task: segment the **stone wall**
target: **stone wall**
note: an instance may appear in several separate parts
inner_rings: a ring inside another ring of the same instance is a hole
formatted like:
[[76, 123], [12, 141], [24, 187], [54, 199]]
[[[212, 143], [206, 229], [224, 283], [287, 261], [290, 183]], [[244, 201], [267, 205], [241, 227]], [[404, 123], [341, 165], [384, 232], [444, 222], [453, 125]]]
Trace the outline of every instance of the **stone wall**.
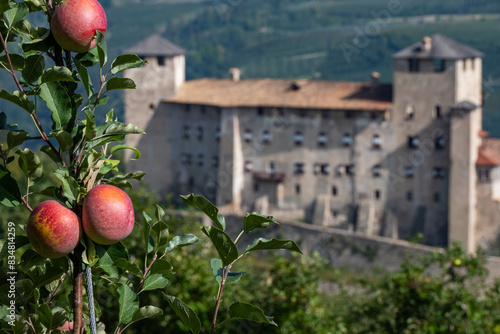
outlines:
[[[399, 269], [404, 259], [408, 257], [415, 258], [434, 252], [440, 249], [432, 247], [384, 237], [370, 236], [336, 229], [297, 222], [280, 222], [281, 225], [258, 231], [261, 237], [270, 238], [283, 238], [295, 240], [305, 254], [315, 251], [319, 252], [323, 257], [329, 260], [333, 267], [345, 267], [357, 271], [370, 272], [379, 269], [394, 271]], [[238, 233], [241, 226], [243, 217], [234, 215], [226, 215], [227, 231], [233, 237]], [[500, 257], [489, 257], [487, 267], [490, 272], [490, 279], [500, 277]], [[242, 246], [246, 247], [245, 243], [246, 239], [242, 239]], [[247, 243], [251, 242], [255, 238], [248, 238]]]

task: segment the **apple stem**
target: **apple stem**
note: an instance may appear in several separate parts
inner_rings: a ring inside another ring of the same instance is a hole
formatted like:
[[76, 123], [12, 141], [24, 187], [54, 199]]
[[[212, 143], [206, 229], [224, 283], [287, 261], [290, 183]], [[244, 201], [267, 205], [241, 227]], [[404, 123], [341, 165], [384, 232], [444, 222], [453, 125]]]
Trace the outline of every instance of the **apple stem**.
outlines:
[[72, 255], [71, 259], [73, 263], [73, 275], [74, 279], [73, 284], [73, 301], [74, 323], [73, 334], [79, 334], [83, 326], [82, 294], [83, 280], [83, 276], [82, 263], [78, 255]]

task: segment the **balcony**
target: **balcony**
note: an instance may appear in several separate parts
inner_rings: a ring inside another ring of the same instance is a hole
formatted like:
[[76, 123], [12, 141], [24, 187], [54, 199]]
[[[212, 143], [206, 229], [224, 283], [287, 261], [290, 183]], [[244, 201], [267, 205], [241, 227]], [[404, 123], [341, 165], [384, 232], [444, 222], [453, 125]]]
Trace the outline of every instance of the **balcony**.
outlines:
[[256, 180], [262, 181], [275, 182], [282, 183], [285, 181], [286, 177], [285, 173], [267, 172], [254, 172], [252, 177]]

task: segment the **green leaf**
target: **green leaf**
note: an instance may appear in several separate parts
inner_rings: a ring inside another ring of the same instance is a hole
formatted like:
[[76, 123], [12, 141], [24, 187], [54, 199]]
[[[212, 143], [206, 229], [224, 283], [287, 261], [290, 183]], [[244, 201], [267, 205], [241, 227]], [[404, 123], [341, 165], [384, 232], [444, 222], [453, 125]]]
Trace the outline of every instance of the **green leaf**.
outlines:
[[240, 302], [236, 302], [229, 307], [229, 313], [232, 319], [244, 319], [252, 321], [257, 323], [268, 324], [276, 326], [278, 325], [273, 321], [272, 317], [266, 316], [263, 311], [259, 308], [251, 304], [247, 303]]
[[11, 131], [9, 131], [7, 135], [7, 143], [9, 150], [13, 149], [15, 147], [20, 145], [24, 143], [28, 136], [28, 133], [24, 131], [15, 132]]
[[119, 301], [119, 324], [127, 324], [131, 322], [135, 313], [136, 313], [139, 308], [139, 298], [137, 294], [127, 285], [121, 283], [117, 289], [119, 296], [118, 303]]
[[253, 251], [264, 250], [282, 250], [293, 251], [298, 252], [302, 254], [300, 249], [294, 241], [290, 240], [284, 240], [274, 239], [270, 240], [262, 238], [257, 239], [250, 245], [246, 248], [245, 253]]
[[104, 35], [101, 31], [96, 31], [96, 42], [97, 46], [96, 47], [100, 66], [101, 69], [107, 61], [107, 45], [105, 40]]
[[253, 230], [261, 228], [267, 228], [271, 222], [272, 223], [279, 225], [279, 223], [273, 218], [274, 217], [261, 215], [257, 213], [250, 213], [252, 214], [247, 214], [244, 218], [244, 232], [247, 233]]
[[142, 214], [144, 218], [143, 229], [143, 236], [145, 243], [146, 247], [146, 253], [149, 254], [154, 248], [154, 241], [151, 235], [151, 226], [152, 220], [147, 214], [144, 210]]
[[45, 145], [40, 148], [40, 151], [44, 153], [48, 156], [55, 162], [57, 163], [59, 160], [59, 159], [56, 153], [52, 150], [50, 146], [46, 145]]
[[85, 139], [88, 141], [92, 140], [95, 137], [96, 133], [96, 128], [95, 115], [89, 110], [85, 110], [86, 115], [85, 132]]
[[216, 225], [220, 229], [224, 231], [226, 227], [225, 222], [225, 217], [218, 213], [218, 208], [203, 196], [191, 194], [187, 196], [181, 196], [185, 204], [196, 208], [200, 210], [206, 214]]
[[[222, 262], [221, 260], [217, 258], [213, 258], [212, 260], [211, 258], [211, 265], [213, 273], [214, 276], [219, 285], [221, 284], [223, 276], [223, 267]], [[225, 284], [232, 284], [238, 282], [242, 276], [246, 272], [239, 272], [235, 273], [233, 272], [229, 272], [226, 278]]]
[[72, 101], [66, 90], [60, 82], [48, 82], [50, 83], [45, 83], [40, 86], [40, 96], [46, 103], [52, 114], [53, 126], [53, 130], [57, 130], [62, 129], [70, 132], [73, 127], [73, 123], [76, 116], [73, 111]]
[[63, 153], [64, 152], [69, 151], [73, 146], [73, 140], [71, 134], [66, 131], [62, 130], [61, 130], [54, 135]]
[[111, 148], [111, 152], [112, 154], [116, 152], [117, 151], [127, 149], [133, 150], [135, 154], [135, 158], [130, 159], [133, 160], [137, 160], [140, 158], [141, 154], [139, 150], [135, 148], [131, 147], [127, 145], [116, 145]]
[[155, 243], [157, 248], [160, 253], [164, 252], [167, 246], [169, 236], [169, 232], [168, 225], [164, 222], [160, 220], [153, 225], [152, 229], [155, 233], [155, 237], [156, 237]]
[[85, 235], [85, 236], [82, 241], [83, 246], [84, 244], [85, 250], [82, 255], [82, 261], [87, 265], [93, 266], [96, 260], [96, 251], [94, 242], [89, 238]]
[[43, 164], [41, 162], [39, 157], [31, 150], [27, 148], [23, 150], [19, 149], [15, 153], [19, 156], [18, 163], [19, 166], [29, 180], [29, 186], [32, 186], [42, 178], [44, 174]]
[[199, 238], [192, 234], [186, 234], [179, 236], [175, 236], [169, 243], [169, 244], [165, 250], [165, 254], [174, 250], [175, 249], [181, 248], [187, 246], [196, 244], [199, 242]]
[[46, 264], [46, 269], [44, 274], [39, 276], [35, 277], [33, 284], [35, 288], [41, 287], [61, 278], [68, 270], [67, 259], [63, 257], [58, 259], [51, 259], [55, 263], [49, 262], [51, 263]]
[[94, 90], [90, 76], [86, 67], [82, 65], [82, 63], [76, 58], [74, 58], [74, 62], [76, 67], [78, 71], [82, 82], [86, 91], [88, 97], [90, 97], [94, 92]]
[[168, 283], [168, 279], [164, 278], [161, 274], [150, 274], [145, 280], [143, 284], [143, 288], [142, 288], [141, 292], [146, 291], [159, 289], [163, 289]]
[[220, 230], [213, 226], [207, 227], [203, 226], [201, 229], [210, 239], [214, 245], [221, 259], [224, 266], [228, 265], [238, 258], [238, 250], [236, 246], [229, 236], [224, 231]]
[[42, 54], [37, 54], [29, 56], [25, 59], [25, 65], [21, 73], [23, 77], [27, 82], [32, 83], [36, 81], [42, 74], [45, 68], [45, 59]]
[[108, 91], [120, 89], [134, 89], [137, 87], [136, 86], [135, 82], [131, 79], [127, 78], [114, 77], [109, 79], [106, 85], [106, 91]]
[[118, 271], [114, 265], [118, 260], [122, 258], [128, 261], [129, 255], [127, 249], [120, 242], [109, 246], [105, 246], [98, 244], [95, 245], [96, 249], [96, 253], [99, 258], [97, 265], [111, 276], [114, 277], [118, 276]]
[[17, 183], [11, 176], [10, 171], [6, 169], [3, 165], [0, 165], [0, 203], [7, 207], [17, 207], [22, 201], [20, 192]]
[[66, 320], [66, 313], [62, 308], [58, 307], [52, 309], [46, 304], [42, 304], [38, 309], [37, 313], [40, 318], [40, 320], [45, 327], [49, 329], [54, 329], [63, 324]]
[[164, 276], [169, 275], [172, 273], [173, 266], [166, 260], [162, 259], [156, 259], [152, 266], [151, 265], [150, 274], [159, 274]]
[[131, 323], [132, 323], [145, 319], [161, 315], [163, 314], [163, 310], [159, 308], [151, 305], [150, 306], [146, 306], [142, 307], [136, 311], [132, 319]]
[[65, 168], [60, 168], [53, 172], [53, 174], [60, 182], [61, 187], [62, 185], [62, 190], [63, 194], [68, 200], [73, 201], [77, 200], [80, 193], [80, 188], [78, 183], [73, 176], [70, 175], [68, 167], [63, 167]]
[[[16, 54], [10, 54], [9, 57], [13, 67], [15, 71], [22, 71], [25, 65], [25, 59], [23, 56]], [[0, 57], [0, 65], [6, 69], [10, 70], [10, 66], [9, 61], [6, 55]]]
[[99, 59], [98, 52], [97, 48], [94, 48], [89, 51], [85, 53], [80, 53], [75, 56], [75, 59], [79, 61], [84, 67], [91, 67], [99, 63]]
[[143, 66], [144, 62], [141, 58], [134, 54], [124, 54], [126, 55], [121, 55], [116, 58], [113, 62], [111, 66], [111, 72], [112, 74], [116, 74], [122, 71], [133, 68], [138, 68], [142, 66]]
[[3, 89], [0, 89], [0, 98], [4, 99], [17, 105], [27, 111], [31, 114], [35, 111], [35, 107], [33, 102], [29, 100], [27, 96], [22, 94], [18, 91], [14, 91], [13, 95], [7, 91]]
[[53, 66], [53, 67], [44, 71], [40, 78], [39, 84], [48, 83], [46, 82], [63, 81], [69, 81], [76, 82], [75, 77], [74, 79], [73, 74], [67, 67], [63, 66]]
[[17, 7], [11, 9], [4, 12], [3, 15], [7, 28], [11, 29], [13, 26], [22, 20], [28, 15], [29, 11], [29, 10], [25, 4], [17, 4]]
[[132, 124], [126, 124], [118, 122], [107, 122], [96, 127], [96, 137], [92, 140], [87, 143], [88, 150], [98, 146], [101, 146], [109, 142], [116, 141], [120, 142], [124, 140], [125, 136], [129, 134], [146, 134], [143, 130], [136, 126]]
[[192, 333], [197, 334], [200, 332], [201, 327], [201, 323], [198, 317], [194, 311], [187, 305], [180, 300], [173, 296], [165, 295], [165, 297], [174, 311], [187, 326], [188, 326]]
[[119, 258], [118, 260], [114, 262], [114, 266], [125, 270], [131, 273], [140, 278], [142, 278], [143, 274], [143, 272], [139, 269], [138, 265], [134, 263], [130, 263], [127, 259], [123, 258]]
[[129, 173], [128, 173], [124, 175], [116, 175], [110, 178], [109, 180], [119, 182], [124, 180], [133, 179], [140, 181], [143, 179], [146, 173], [141, 171], [135, 171], [137, 172]]

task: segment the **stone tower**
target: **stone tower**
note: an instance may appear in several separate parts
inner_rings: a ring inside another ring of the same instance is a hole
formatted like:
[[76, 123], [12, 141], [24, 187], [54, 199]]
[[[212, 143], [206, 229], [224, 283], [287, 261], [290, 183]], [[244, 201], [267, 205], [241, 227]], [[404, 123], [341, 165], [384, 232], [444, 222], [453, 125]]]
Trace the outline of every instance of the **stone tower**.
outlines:
[[473, 251], [475, 247], [474, 233], [476, 221], [476, 171], [475, 164], [480, 143], [478, 133], [481, 128], [482, 82], [482, 53], [438, 34], [431, 37], [425, 37], [419, 42], [394, 54], [394, 88], [393, 118], [396, 141], [401, 147], [396, 147], [390, 162], [390, 169], [402, 179], [394, 195], [395, 207], [403, 221], [399, 227], [400, 236], [407, 237], [420, 232], [429, 239], [425, 242], [436, 245], [446, 245], [450, 242], [459, 241], [469, 250]]
[[[154, 35], [125, 50], [125, 53], [136, 54], [148, 62], [142, 68], [127, 70], [123, 76], [133, 79], [136, 84], [137, 88], [133, 90], [126, 90], [125, 95], [125, 121], [134, 124], [145, 130], [150, 124], [155, 111], [161, 100], [175, 96], [185, 81], [185, 50], [157, 35]], [[127, 137], [127, 144], [136, 148], [141, 137], [140, 135], [131, 135]], [[126, 161], [130, 156], [128, 154]]]

